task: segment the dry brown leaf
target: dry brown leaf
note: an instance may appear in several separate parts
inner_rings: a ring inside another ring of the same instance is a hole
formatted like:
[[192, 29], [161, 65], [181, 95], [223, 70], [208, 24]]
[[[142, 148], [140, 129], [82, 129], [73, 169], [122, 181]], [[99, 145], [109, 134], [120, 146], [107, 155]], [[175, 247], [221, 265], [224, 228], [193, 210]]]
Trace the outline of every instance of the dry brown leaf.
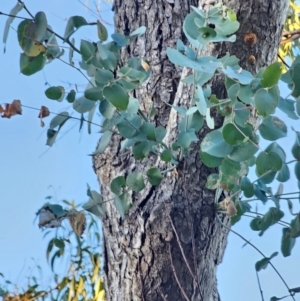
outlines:
[[231, 199], [232, 198], [228, 197], [226, 198], [225, 199], [225, 207], [227, 216], [231, 217], [236, 215], [237, 211], [237, 210], [234, 203]]
[[86, 219], [85, 215], [83, 211], [78, 212], [75, 210], [74, 209], [74, 214], [68, 216], [69, 221], [72, 228], [78, 237], [81, 237], [86, 227]]
[[0, 113], [2, 118], [9, 118], [17, 114], [22, 115], [22, 108], [20, 100], [15, 100], [10, 104], [6, 103], [4, 109], [0, 104]]
[[46, 117], [50, 115], [50, 113], [49, 109], [45, 106], [41, 106], [40, 112], [39, 113], [38, 118], [42, 118], [41, 119]]
[[217, 205], [219, 205], [219, 208], [226, 210], [226, 212], [227, 216], [231, 217], [236, 215], [237, 211], [237, 210], [234, 203], [230, 197], [227, 197]]
[[145, 71], [148, 71], [150, 68], [149, 64], [145, 61], [142, 59], [141, 60], [141, 65]]

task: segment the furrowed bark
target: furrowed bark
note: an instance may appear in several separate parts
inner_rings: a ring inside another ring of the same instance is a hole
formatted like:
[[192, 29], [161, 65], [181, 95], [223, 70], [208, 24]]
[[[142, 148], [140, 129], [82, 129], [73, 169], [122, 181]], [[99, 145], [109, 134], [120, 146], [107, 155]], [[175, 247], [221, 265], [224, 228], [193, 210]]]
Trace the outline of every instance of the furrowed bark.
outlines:
[[[107, 211], [103, 221], [105, 265], [107, 300], [154, 300], [199, 300], [212, 301], [219, 300], [216, 277], [216, 269], [222, 259], [226, 245], [227, 232], [216, 220], [214, 209], [214, 192], [204, 189], [207, 175], [212, 172], [201, 163], [199, 156], [199, 145], [207, 131], [206, 127], [200, 132], [199, 143], [193, 143], [189, 154], [174, 171], [167, 173], [161, 184], [156, 187], [148, 187], [138, 194], [133, 194], [133, 205], [127, 214], [125, 220], [121, 219], [112, 202], [106, 202]], [[147, 29], [146, 34], [134, 41], [122, 52], [121, 57], [124, 64], [130, 56], [144, 57], [151, 63], [152, 73], [150, 80], [135, 92], [134, 96], [139, 99], [141, 109], [148, 112], [153, 104], [157, 113], [154, 120], [155, 124], [166, 126], [168, 130], [167, 143], [173, 143], [179, 119], [177, 113], [170, 109], [164, 102], [179, 105], [184, 105], [190, 102], [190, 88], [180, 82], [183, 71], [168, 61], [166, 54], [167, 47], [175, 47], [177, 39], [185, 40], [182, 30], [183, 20], [190, 11], [192, 5], [202, 7], [200, 2], [192, 0], [114, 0], [116, 32], [128, 34], [143, 24]], [[234, 44], [224, 43], [210, 49], [212, 55], [219, 56], [227, 52], [240, 58], [240, 65], [255, 74], [260, 67], [270, 64], [275, 60], [288, 5], [288, 0], [275, 1], [271, 0], [222, 1], [235, 11], [241, 25], [237, 35], [237, 40]], [[104, 153], [94, 158], [94, 167], [99, 179], [104, 200], [113, 199], [110, 189], [110, 182], [117, 176], [126, 175], [134, 171], [144, 171], [151, 166], [157, 166], [165, 170], [165, 165], [153, 154], [147, 159], [136, 161], [129, 150], [120, 151], [120, 137], [115, 135]], [[212, 89], [220, 98], [224, 98], [225, 94], [223, 81], [219, 79], [213, 82]], [[247, 33], [255, 33], [258, 42], [250, 47], [243, 39]], [[251, 64], [248, 59], [250, 55], [255, 56], [255, 64]], [[221, 117], [215, 116], [216, 123], [220, 125]], [[228, 219], [224, 217], [223, 221], [228, 224]]]

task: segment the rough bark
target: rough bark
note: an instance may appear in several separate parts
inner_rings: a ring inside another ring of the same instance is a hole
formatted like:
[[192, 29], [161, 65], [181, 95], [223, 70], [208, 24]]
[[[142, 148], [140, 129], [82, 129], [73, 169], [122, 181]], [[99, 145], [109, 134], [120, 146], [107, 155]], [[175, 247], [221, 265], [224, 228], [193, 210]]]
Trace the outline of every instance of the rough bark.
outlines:
[[[220, 300], [217, 291], [216, 271], [217, 265], [221, 262], [226, 245], [227, 231], [216, 221], [214, 209], [214, 194], [204, 189], [207, 175], [212, 172], [201, 163], [198, 152], [199, 144], [194, 143], [189, 154], [180, 164], [176, 172], [169, 172], [158, 187], [148, 187], [141, 193], [132, 195], [134, 204], [123, 221], [111, 202], [107, 202], [107, 211], [103, 221], [105, 267], [107, 300], [154, 300]], [[152, 75], [149, 81], [134, 93], [140, 101], [142, 110], [148, 110], [153, 103], [157, 113], [154, 121], [158, 125], [167, 126], [168, 132], [167, 143], [172, 143], [175, 134], [179, 116], [162, 101], [184, 106], [190, 99], [189, 89], [180, 83], [181, 69], [177, 68], [168, 61], [166, 54], [167, 47], [175, 47], [177, 39], [185, 40], [182, 30], [183, 19], [190, 11], [190, 5], [201, 6], [196, 0], [114, 0], [116, 31], [127, 34], [143, 24], [148, 28], [145, 36], [139, 38], [124, 50], [121, 55], [123, 61], [132, 56], [146, 57], [152, 68]], [[241, 26], [237, 34], [237, 41], [233, 44], [224, 43], [209, 50], [216, 56], [227, 51], [241, 59], [241, 66], [254, 73], [261, 67], [271, 63], [275, 60], [288, 4], [288, 0], [230, 0], [222, 2], [236, 11]], [[126, 175], [133, 171], [144, 171], [149, 166], [165, 167], [154, 154], [141, 162], [136, 162], [129, 150], [120, 151], [120, 138], [114, 135], [112, 141], [104, 153], [94, 159], [94, 166], [100, 182], [102, 194], [105, 200], [113, 198], [109, 185], [113, 178], [120, 175]], [[257, 43], [251, 47], [243, 41], [246, 33], [256, 33]], [[220, 97], [224, 96], [224, 83], [219, 80], [214, 82], [213, 89]], [[256, 62], [253, 66], [247, 61], [250, 55], [256, 56]], [[200, 141], [207, 131], [203, 129], [200, 134]], [[220, 122], [220, 117], [216, 116], [216, 120]], [[224, 222], [229, 223], [225, 217]]]

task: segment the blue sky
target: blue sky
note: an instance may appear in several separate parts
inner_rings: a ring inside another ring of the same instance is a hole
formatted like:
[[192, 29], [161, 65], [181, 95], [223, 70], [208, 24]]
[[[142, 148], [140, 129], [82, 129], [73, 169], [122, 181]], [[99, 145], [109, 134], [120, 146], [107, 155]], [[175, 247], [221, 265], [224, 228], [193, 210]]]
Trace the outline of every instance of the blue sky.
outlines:
[[[93, 171], [91, 157], [87, 155], [92, 153], [100, 136], [98, 128], [94, 126], [92, 135], [88, 135], [86, 125], [79, 133], [79, 121], [68, 120], [53, 147], [49, 149], [45, 144], [47, 127], [52, 117], [45, 118], [46, 126], [41, 129], [37, 111], [23, 108], [23, 115], [7, 119], [0, 118], [0, 143], [1, 165], [0, 174], [1, 200], [0, 223], [0, 271], [15, 284], [27, 274], [21, 271], [33, 265], [32, 257], [42, 266], [45, 275], [50, 274], [50, 268], [46, 262], [45, 253], [48, 239], [43, 239], [43, 234], [34, 221], [36, 211], [46, 202], [45, 197], [51, 195], [59, 203], [62, 199], [71, 200], [81, 203], [87, 202], [86, 189], [87, 182], [95, 190], [99, 189], [96, 177]], [[71, 106], [65, 100], [61, 103], [47, 99], [44, 92], [48, 86], [63, 85], [68, 92], [77, 84], [82, 91], [86, 85], [86, 79], [77, 71], [58, 61], [53, 62], [45, 67], [43, 71], [29, 77], [19, 74], [19, 57], [21, 50], [18, 44], [15, 30], [19, 22], [15, 20], [9, 35], [5, 54], [0, 50], [1, 103], [8, 103], [15, 99], [20, 99], [22, 104], [38, 108], [43, 104], [54, 112], [71, 111]], [[260, 300], [254, 267], [255, 262], [262, 257], [249, 246], [242, 248], [244, 242], [230, 233], [229, 241], [223, 263], [218, 270], [219, 289], [222, 300]], [[33, 14], [41, 10], [47, 14], [48, 22], [56, 32], [63, 34], [67, 19], [73, 15], [82, 15], [89, 21], [95, 21], [96, 17], [78, 1], [70, 0], [60, 1], [56, 0], [48, 1], [31, 0], [24, 2]], [[261, 238], [249, 228], [250, 219], [245, 216], [233, 229], [244, 234], [246, 238], [261, 248], [268, 257], [275, 251], [280, 251], [281, 227], [277, 226], [272, 227]], [[299, 243], [296, 243], [292, 256], [285, 259], [280, 255], [272, 261], [280, 271], [290, 287], [300, 286], [300, 265], [299, 261], [300, 251]], [[260, 276], [266, 300], [273, 296], [286, 296], [286, 289], [269, 266]], [[97, 32], [95, 27], [83, 27], [74, 35], [78, 46], [81, 38], [89, 40], [97, 40]], [[103, 1], [101, 16], [112, 24], [112, 15]], [[0, 11], [9, 12], [13, 5], [14, 1], [2, 1]], [[282, 141], [281, 145], [291, 147], [294, 140], [294, 136], [289, 126], [290, 138]], [[296, 184], [285, 185], [285, 192], [297, 190]], [[6, 17], [0, 16], [0, 28], [4, 28]], [[266, 212], [268, 207], [258, 204], [259, 212]], [[94, 122], [100, 124], [100, 116], [95, 113]], [[94, 1], [90, 1], [89, 8], [95, 11]], [[290, 221], [292, 217], [286, 217], [285, 221]], [[293, 127], [300, 129], [296, 122]], [[28, 16], [23, 11], [20, 16]], [[73, 60], [78, 64], [78, 57]], [[300, 300], [300, 296], [296, 296], [296, 300]], [[64, 60], [68, 60], [67, 53]], [[282, 207], [287, 211], [287, 206]]]

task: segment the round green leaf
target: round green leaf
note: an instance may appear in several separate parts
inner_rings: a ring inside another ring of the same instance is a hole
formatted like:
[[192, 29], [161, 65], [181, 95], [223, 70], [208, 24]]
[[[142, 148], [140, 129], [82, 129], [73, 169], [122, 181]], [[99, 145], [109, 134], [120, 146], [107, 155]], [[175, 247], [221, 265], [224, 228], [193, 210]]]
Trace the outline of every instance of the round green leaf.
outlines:
[[276, 140], [280, 138], [286, 137], [287, 133], [287, 127], [285, 123], [282, 120], [275, 116], [269, 116], [264, 119], [262, 123], [259, 127], [259, 131], [261, 135], [264, 139], [272, 141]]
[[300, 161], [296, 162], [294, 169], [297, 180], [300, 181], [300, 162], [298, 162]]
[[261, 83], [262, 86], [266, 88], [269, 88], [274, 86], [277, 85], [281, 76], [282, 70], [282, 63], [278, 62], [277, 62], [270, 65], [266, 68], [262, 74]]
[[87, 99], [96, 101], [99, 100], [104, 100], [103, 96], [102, 89], [101, 87], [94, 87], [90, 88], [86, 90], [85, 89], [84, 95]]
[[36, 27], [35, 30], [35, 40], [41, 42], [43, 42], [43, 39], [46, 33], [47, 29], [47, 20], [46, 16], [44, 12], [41, 11], [36, 14], [34, 19]]
[[278, 173], [276, 179], [276, 180], [280, 182], [285, 182], [289, 180], [290, 178], [290, 173], [289, 168], [287, 164], [283, 163], [282, 167]]
[[123, 189], [122, 188], [126, 186], [126, 181], [124, 176], [119, 176], [115, 178], [114, 178], [110, 185], [111, 191], [117, 195], [121, 195], [123, 191]]
[[80, 27], [88, 24], [84, 17], [78, 16], [72, 16], [74, 17], [70, 17], [68, 21], [65, 29], [64, 38], [67, 39]]
[[162, 142], [165, 136], [167, 131], [166, 130], [164, 127], [160, 126], [159, 125], [156, 129], [155, 127], [155, 131], [156, 141], [160, 143]]
[[208, 189], [215, 190], [220, 184], [220, 178], [218, 174], [214, 173], [212, 174], [210, 174], [207, 178], [207, 180], [205, 186]]
[[111, 119], [113, 116], [116, 109], [111, 103], [106, 100], [102, 100], [104, 101], [101, 101], [99, 106], [99, 110], [102, 116], [103, 116], [108, 119]]
[[155, 128], [153, 124], [149, 122], [145, 122], [140, 128], [140, 131], [145, 134], [148, 139], [154, 141], [156, 141], [155, 130]]
[[111, 37], [116, 44], [117, 44], [119, 48], [121, 48], [127, 45], [128, 45], [129, 41], [129, 38], [127, 36], [117, 33], [115, 33], [111, 35]]
[[65, 245], [64, 241], [60, 239], [56, 239], [58, 238], [54, 239], [54, 244], [56, 247], [60, 249], [64, 249]]
[[132, 149], [133, 154], [135, 158], [135, 159], [139, 160], [144, 158], [149, 154], [151, 150], [153, 145], [154, 145], [154, 142], [148, 141], [143, 141], [135, 144]]
[[95, 79], [97, 86], [98, 86], [102, 88], [115, 78], [112, 72], [111, 71], [99, 68], [98, 70], [97, 68], [95, 75]]
[[212, 168], [220, 166], [222, 164], [223, 158], [219, 158], [214, 156], [212, 156], [207, 153], [200, 151], [200, 157], [202, 162], [208, 167]]
[[235, 113], [234, 119], [237, 126], [244, 128], [247, 123], [247, 122], [249, 118], [250, 113], [248, 108], [247, 107], [247, 106], [240, 102], [237, 102], [235, 105], [234, 109]]
[[73, 106], [74, 110], [78, 112], [78, 113], [82, 113], [82, 114], [87, 112], [93, 109], [95, 105], [95, 102], [88, 99], [83, 96], [77, 99], [73, 102]]
[[261, 220], [261, 217], [255, 217], [257, 218], [253, 218], [250, 223], [250, 228], [254, 231], [260, 231], [259, 224]]
[[296, 63], [298, 64], [293, 64], [292, 68], [290, 70], [291, 77], [293, 84], [293, 89], [292, 96], [294, 96], [296, 98], [300, 96], [300, 87], [298, 83], [300, 82], [300, 64]]
[[292, 238], [290, 234], [291, 233], [291, 229], [289, 228], [283, 228], [282, 231], [281, 248], [282, 255], [285, 257], [287, 257], [291, 255], [291, 251], [295, 244], [295, 238]]
[[204, 45], [209, 42], [212, 38], [216, 37], [217, 34], [215, 30], [209, 27], [202, 27], [198, 29], [199, 35], [197, 39], [200, 43]]
[[96, 151], [93, 153], [92, 154], [93, 156], [99, 154], [100, 154], [105, 150], [109, 143], [111, 139], [111, 137], [113, 133], [112, 131], [105, 131], [102, 135], [99, 141]]
[[292, 149], [292, 153], [295, 159], [299, 161], [300, 161], [300, 132], [296, 132], [295, 130], [296, 135], [296, 139], [294, 144], [293, 145]]
[[47, 138], [46, 145], [50, 146], [51, 147], [54, 143], [56, 139], [58, 133], [59, 132], [52, 129], [48, 129], [47, 132]]
[[120, 134], [125, 138], [132, 138], [137, 132], [136, 128], [137, 129], [140, 127], [141, 123], [139, 116], [136, 115], [128, 116], [126, 120], [123, 120], [117, 124], [117, 127]]
[[121, 196], [115, 195], [114, 203], [117, 210], [122, 218], [123, 220], [125, 217], [125, 213], [129, 210], [132, 205], [132, 200], [130, 195], [126, 192], [120, 195]]
[[170, 162], [172, 159], [172, 154], [170, 150], [166, 149], [164, 149], [160, 156], [161, 160], [165, 162]]
[[278, 255], [278, 252], [274, 252], [270, 257], [266, 257], [262, 259], [261, 260], [256, 262], [255, 267], [256, 271], [259, 271], [263, 269], [266, 269], [268, 264], [271, 260], [274, 257]]
[[228, 157], [233, 160], [239, 162], [241, 162], [249, 159], [253, 157], [254, 154], [258, 151], [258, 147], [253, 144], [252, 142], [257, 144], [258, 138], [257, 136], [256, 139], [253, 141], [253, 139], [251, 143], [250, 141], [247, 141], [238, 145], [233, 148], [233, 150]]
[[90, 42], [85, 40], [81, 40], [80, 48], [80, 52], [82, 56], [83, 60], [88, 61], [90, 61], [95, 54], [95, 46]]
[[108, 32], [105, 26], [98, 20], [97, 19], [97, 24], [98, 36], [99, 38], [102, 42], [107, 40], [108, 36]]
[[64, 95], [65, 92], [64, 87], [60, 86], [52, 86], [54, 87], [49, 87], [45, 92], [46, 97], [53, 100], [61, 101], [63, 99]]
[[20, 69], [21, 73], [27, 76], [29, 76], [43, 69], [44, 66], [46, 62], [46, 57], [41, 52], [38, 56], [32, 57], [27, 56], [24, 52], [20, 56], [20, 60], [19, 65], [20, 63]]
[[230, 123], [229, 123], [224, 126], [222, 131], [223, 137], [226, 142], [231, 145], [235, 145], [244, 140], [245, 138], [245, 137], [237, 128], [234, 124]]
[[121, 110], [126, 110], [129, 102], [129, 97], [124, 88], [117, 84], [114, 84], [110, 86], [106, 86], [103, 90], [103, 94], [108, 101], [117, 108]]
[[259, 115], [261, 115], [265, 117], [270, 115], [274, 113], [279, 101], [280, 96], [279, 91], [277, 86], [275, 86], [269, 89], [261, 88], [257, 90], [254, 96], [255, 105], [257, 109]]
[[73, 103], [75, 99], [76, 95], [76, 94], [75, 90], [72, 89], [68, 94], [66, 98], [69, 103]]
[[51, 120], [50, 125], [49, 124], [50, 129], [53, 129], [57, 127], [58, 126], [62, 126], [70, 117], [68, 112], [61, 112], [60, 114], [56, 116]]
[[278, 154], [280, 157], [283, 163], [284, 161], [285, 163], [286, 157], [285, 153], [284, 151], [280, 145], [276, 142], [274, 142], [270, 144], [265, 150], [266, 153], [267, 151], [267, 153], [271, 151], [272, 151]]
[[215, 130], [206, 135], [201, 144], [201, 151], [207, 153], [212, 156], [218, 157], [219, 158], [223, 158], [230, 154], [233, 149], [233, 146], [229, 145], [224, 139], [221, 132], [217, 130]]
[[193, 129], [188, 130], [190, 131], [185, 132], [181, 132], [178, 136], [178, 141], [177, 141], [179, 145], [183, 148], [188, 148], [193, 141], [195, 142], [199, 140], [198, 139]]
[[241, 180], [241, 189], [243, 192], [245, 197], [249, 198], [253, 196], [254, 194], [254, 189], [253, 185], [249, 179], [248, 177], [244, 176]]
[[222, 68], [221, 71], [227, 76], [233, 80], [235, 80], [239, 81], [240, 84], [244, 85], [248, 85], [252, 81], [253, 77], [251, 73], [249, 71], [243, 70], [238, 66], [233, 68], [229, 66], [225, 67], [227, 68]]
[[135, 30], [130, 34], [130, 38], [132, 38], [143, 35], [146, 31], [146, 27], [144, 26], [142, 26], [140, 27]]
[[290, 233], [291, 237], [296, 238], [300, 236], [300, 216], [298, 213], [297, 216], [291, 221], [290, 225], [291, 231]]
[[128, 187], [132, 190], [136, 192], [138, 192], [144, 189], [145, 185], [144, 181], [143, 176], [142, 174], [137, 172], [132, 172], [134, 173], [129, 174], [126, 179], [126, 183]]
[[242, 102], [246, 104], [253, 105], [254, 101], [254, 95], [253, 93], [250, 85], [240, 85], [240, 89], [238, 95], [239, 98]]
[[[41, 21], [41, 26], [38, 28], [36, 23], [31, 20], [24, 20], [19, 24], [18, 29], [18, 39], [20, 46], [24, 52], [24, 53], [30, 57], [35, 57], [42, 53], [46, 51], [46, 50], [45, 46], [41, 43], [40, 42], [43, 37], [46, 33], [47, 24], [42, 24], [42, 22]], [[43, 34], [42, 38], [41, 34]], [[43, 26], [46, 25], [46, 27]]]
[[158, 168], [152, 168], [148, 169], [148, 170], [146, 174], [149, 181], [151, 185], [155, 186], [160, 184], [160, 183], [163, 178], [163, 176]]
[[267, 172], [273, 170], [273, 171], [277, 171], [281, 169], [282, 165], [282, 161], [279, 155], [276, 153], [272, 151], [268, 153], [264, 152], [260, 152], [256, 160], [256, 171], [259, 176], [261, 176]]

